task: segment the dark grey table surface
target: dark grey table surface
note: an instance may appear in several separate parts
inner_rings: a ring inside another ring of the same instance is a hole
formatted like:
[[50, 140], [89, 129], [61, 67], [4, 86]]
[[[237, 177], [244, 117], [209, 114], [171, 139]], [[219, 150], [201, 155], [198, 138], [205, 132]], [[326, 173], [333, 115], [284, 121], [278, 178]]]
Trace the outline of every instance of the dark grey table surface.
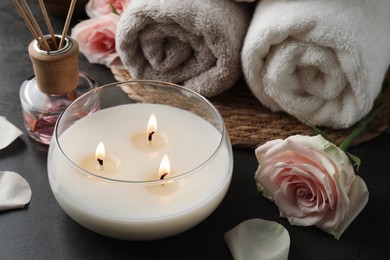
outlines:
[[[67, 216], [57, 203], [49, 187], [46, 164], [47, 156], [47, 147], [32, 140], [25, 133], [8, 147], [0, 151], [0, 170], [18, 171], [29, 183], [32, 190], [32, 197], [29, 206], [25, 209], [0, 212], [0, 259], [232, 259], [230, 253], [223, 239], [223, 234], [241, 222], [253, 218], [260, 218], [277, 221], [288, 229], [291, 239], [289, 259], [389, 259], [390, 255], [390, 135], [383, 135], [375, 139], [352, 148], [350, 152], [360, 157], [363, 162], [358, 174], [365, 180], [370, 192], [370, 198], [366, 207], [345, 232], [339, 241], [315, 227], [300, 227], [292, 226], [284, 219], [280, 219], [276, 206], [264, 198], [256, 190], [253, 176], [258, 165], [253, 150], [234, 149], [234, 169], [232, 183], [224, 200], [214, 213], [194, 228], [173, 237], [154, 241], [139, 242], [115, 240], [94, 233], [84, 228]], [[32, 66], [27, 53], [27, 47], [32, 38], [27, 28], [10, 0], [0, 2], [0, 114], [25, 132], [19, 98], [19, 90], [21, 83], [33, 73]], [[103, 66], [89, 64], [84, 57], [80, 54], [80, 68], [96, 79], [101, 85], [115, 81], [109, 69]], [[53, 16], [51, 19], [56, 31], [61, 32], [64, 21]]]

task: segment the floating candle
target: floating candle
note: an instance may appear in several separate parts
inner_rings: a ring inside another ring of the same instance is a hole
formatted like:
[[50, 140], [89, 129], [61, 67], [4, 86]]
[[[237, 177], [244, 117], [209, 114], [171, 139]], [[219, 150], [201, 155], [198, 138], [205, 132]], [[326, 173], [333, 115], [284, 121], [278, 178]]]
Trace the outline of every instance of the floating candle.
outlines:
[[85, 170], [103, 177], [111, 177], [119, 170], [120, 162], [115, 156], [111, 155], [106, 156], [105, 148], [103, 142], [99, 142], [96, 149], [95, 156], [88, 156], [80, 162], [80, 167]]
[[170, 165], [169, 160], [167, 155], [165, 155], [162, 160], [160, 165], [159, 172], [159, 176], [160, 180], [162, 180], [166, 178], [170, 175]]
[[157, 121], [156, 117], [154, 113], [153, 112], [149, 118], [149, 119], [146, 132], [142, 132], [134, 134], [131, 139], [133, 139], [132, 140], [139, 150], [147, 152], [154, 152], [164, 147], [165, 145], [168, 141], [168, 137], [164, 134], [157, 131]]
[[163, 160], [162, 158], [161, 163], [158, 171], [157, 178], [164, 181], [160, 183], [156, 184], [155, 183], [149, 186], [148, 189], [153, 193], [159, 196], [165, 197], [170, 195], [177, 191], [178, 190], [180, 186], [179, 181], [173, 181], [171, 178], [172, 173], [168, 156], [164, 154]]

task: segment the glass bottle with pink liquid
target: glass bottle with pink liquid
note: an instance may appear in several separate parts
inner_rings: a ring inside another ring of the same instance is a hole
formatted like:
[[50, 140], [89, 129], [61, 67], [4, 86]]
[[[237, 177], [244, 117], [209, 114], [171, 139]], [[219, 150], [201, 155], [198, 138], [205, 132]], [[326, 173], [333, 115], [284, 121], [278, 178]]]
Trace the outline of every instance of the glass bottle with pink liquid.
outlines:
[[[79, 51], [77, 42], [70, 37], [66, 37], [62, 48], [48, 51], [41, 49], [39, 43], [35, 40], [31, 42], [28, 49], [29, 55], [33, 65], [34, 72], [34, 76], [23, 82], [20, 89], [20, 97], [23, 113], [24, 122], [28, 135], [35, 140], [44, 144], [49, 144], [52, 136], [57, 119], [64, 109], [74, 100], [85, 93], [97, 87], [97, 82], [85, 73], [79, 71], [78, 62], [78, 57]], [[92, 95], [91, 101], [86, 103], [77, 116], [82, 117], [99, 109], [99, 97]], [[54, 44], [48, 35], [47, 40], [49, 44]], [[56, 36], [58, 41], [60, 36]]]

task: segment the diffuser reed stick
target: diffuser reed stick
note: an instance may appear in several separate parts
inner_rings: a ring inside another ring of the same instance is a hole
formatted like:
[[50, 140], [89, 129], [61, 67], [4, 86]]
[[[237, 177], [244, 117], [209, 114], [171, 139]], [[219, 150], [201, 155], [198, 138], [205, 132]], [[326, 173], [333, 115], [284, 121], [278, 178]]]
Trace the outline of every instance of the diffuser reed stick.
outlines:
[[70, 8], [69, 8], [67, 16], [64, 27], [61, 38], [59, 46], [59, 49], [61, 49], [63, 45], [64, 41], [64, 39], [68, 31], [70, 23], [73, 13], [76, 4], [76, 0], [72, 0], [70, 4]]
[[[20, 2], [17, 0], [13, 0], [13, 2], [18, 11], [22, 17], [33, 36], [44, 50], [48, 51], [51, 49], [50, 48], [43, 36], [42, 32], [39, 28], [38, 24], [37, 24], [35, 19], [31, 19], [31, 17], [34, 18], [30, 9], [28, 5], [25, 1], [26, 0], [21, 0]], [[32, 15], [27, 15], [30, 14]], [[40, 32], [41, 34], [38, 33]]]
[[66, 34], [67, 34], [74, 10], [76, 4], [76, 0], [71, 1], [67, 16], [61, 37], [59, 44], [58, 44], [49, 18], [43, 0], [39, 0], [39, 4], [43, 15], [45, 20], [46, 25], [49, 31], [50, 35], [52, 41], [54, 46], [50, 46], [47, 41], [32, 12], [29, 6], [25, 0], [13, 0], [14, 5], [22, 17], [31, 33], [42, 49], [46, 51], [53, 51], [52, 47], [54, 47], [54, 50], [58, 50], [62, 48], [65, 40]]
[[45, 20], [45, 22], [51, 36], [52, 41], [55, 49], [58, 49], [58, 45], [56, 40], [55, 38], [54, 31], [49, 18], [48, 15], [46, 8], [44, 4], [43, 0], [39, 0], [40, 7]]
[[46, 50], [50, 50], [50, 47], [47, 42], [44, 36], [42, 31], [39, 26], [33, 14], [26, 1], [27, 0], [21, 0], [23, 6], [27, 12], [27, 14], [32, 23], [32, 24], [40, 37], [42, 40], [44, 46]]

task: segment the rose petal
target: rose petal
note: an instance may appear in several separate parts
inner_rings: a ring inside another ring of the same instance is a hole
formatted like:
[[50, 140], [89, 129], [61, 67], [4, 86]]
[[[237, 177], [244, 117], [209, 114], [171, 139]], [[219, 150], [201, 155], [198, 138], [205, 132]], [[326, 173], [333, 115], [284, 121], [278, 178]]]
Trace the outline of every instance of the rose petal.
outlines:
[[224, 238], [234, 259], [256, 260], [259, 259], [265, 260], [270, 259], [288, 259], [288, 255], [290, 246], [290, 238], [287, 230], [281, 225], [273, 221], [269, 221], [261, 219], [253, 219], [242, 222], [238, 225], [224, 234]]
[[110, 13], [102, 17], [87, 19], [77, 24], [72, 30], [71, 36], [78, 42], [80, 52], [85, 55], [85, 56], [90, 63], [94, 63], [106, 65], [108, 67], [121, 67], [121, 62], [119, 56], [116, 51], [115, 46], [115, 39], [116, 27], [119, 20], [119, 16], [112, 13]]
[[19, 136], [23, 133], [21, 130], [20, 130], [6, 119], [5, 117], [1, 117], [0, 115], [0, 149], [2, 149], [6, 147], [10, 144]]
[[271, 140], [262, 145], [257, 148], [256, 147], [255, 153], [260, 165], [264, 162], [266, 154], [267, 154], [270, 149], [275, 147], [278, 145], [283, 143], [283, 140], [281, 139], [274, 139], [276, 140]]
[[333, 234], [336, 239], [339, 239], [345, 230], [363, 209], [368, 202], [369, 194], [367, 187], [364, 181], [358, 176], [356, 176], [354, 181], [351, 186], [351, 188], [348, 195], [349, 199], [349, 205], [346, 213], [343, 219], [336, 229], [332, 227], [327, 228], [327, 227], [320, 228], [329, 233]]
[[23, 208], [30, 201], [32, 192], [28, 183], [25, 179], [18, 174], [14, 172], [6, 171], [0, 171], [0, 210], [6, 210], [19, 208]]
[[[340, 149], [334, 144], [324, 139], [321, 135], [311, 136], [294, 135], [287, 138], [286, 140], [291, 140], [290, 145], [292, 145], [292, 149], [297, 149], [296, 145], [300, 146], [311, 147], [313, 151], [320, 151], [327, 156], [323, 156], [319, 153], [313, 154], [309, 153], [303, 155], [311, 159], [316, 158], [318, 161], [318, 163], [323, 165], [329, 173], [335, 174], [338, 172], [344, 171], [342, 175], [341, 174], [342, 179], [340, 179], [342, 186], [349, 190], [349, 187], [354, 179], [355, 174], [352, 166], [348, 157], [345, 152]], [[339, 167], [334, 171], [333, 166]]]
[[106, 15], [113, 12], [113, 8], [114, 6], [116, 12], [120, 14], [124, 11], [129, 4], [130, 4], [131, 0], [89, 0], [85, 8], [86, 14], [91, 18], [98, 18]]

